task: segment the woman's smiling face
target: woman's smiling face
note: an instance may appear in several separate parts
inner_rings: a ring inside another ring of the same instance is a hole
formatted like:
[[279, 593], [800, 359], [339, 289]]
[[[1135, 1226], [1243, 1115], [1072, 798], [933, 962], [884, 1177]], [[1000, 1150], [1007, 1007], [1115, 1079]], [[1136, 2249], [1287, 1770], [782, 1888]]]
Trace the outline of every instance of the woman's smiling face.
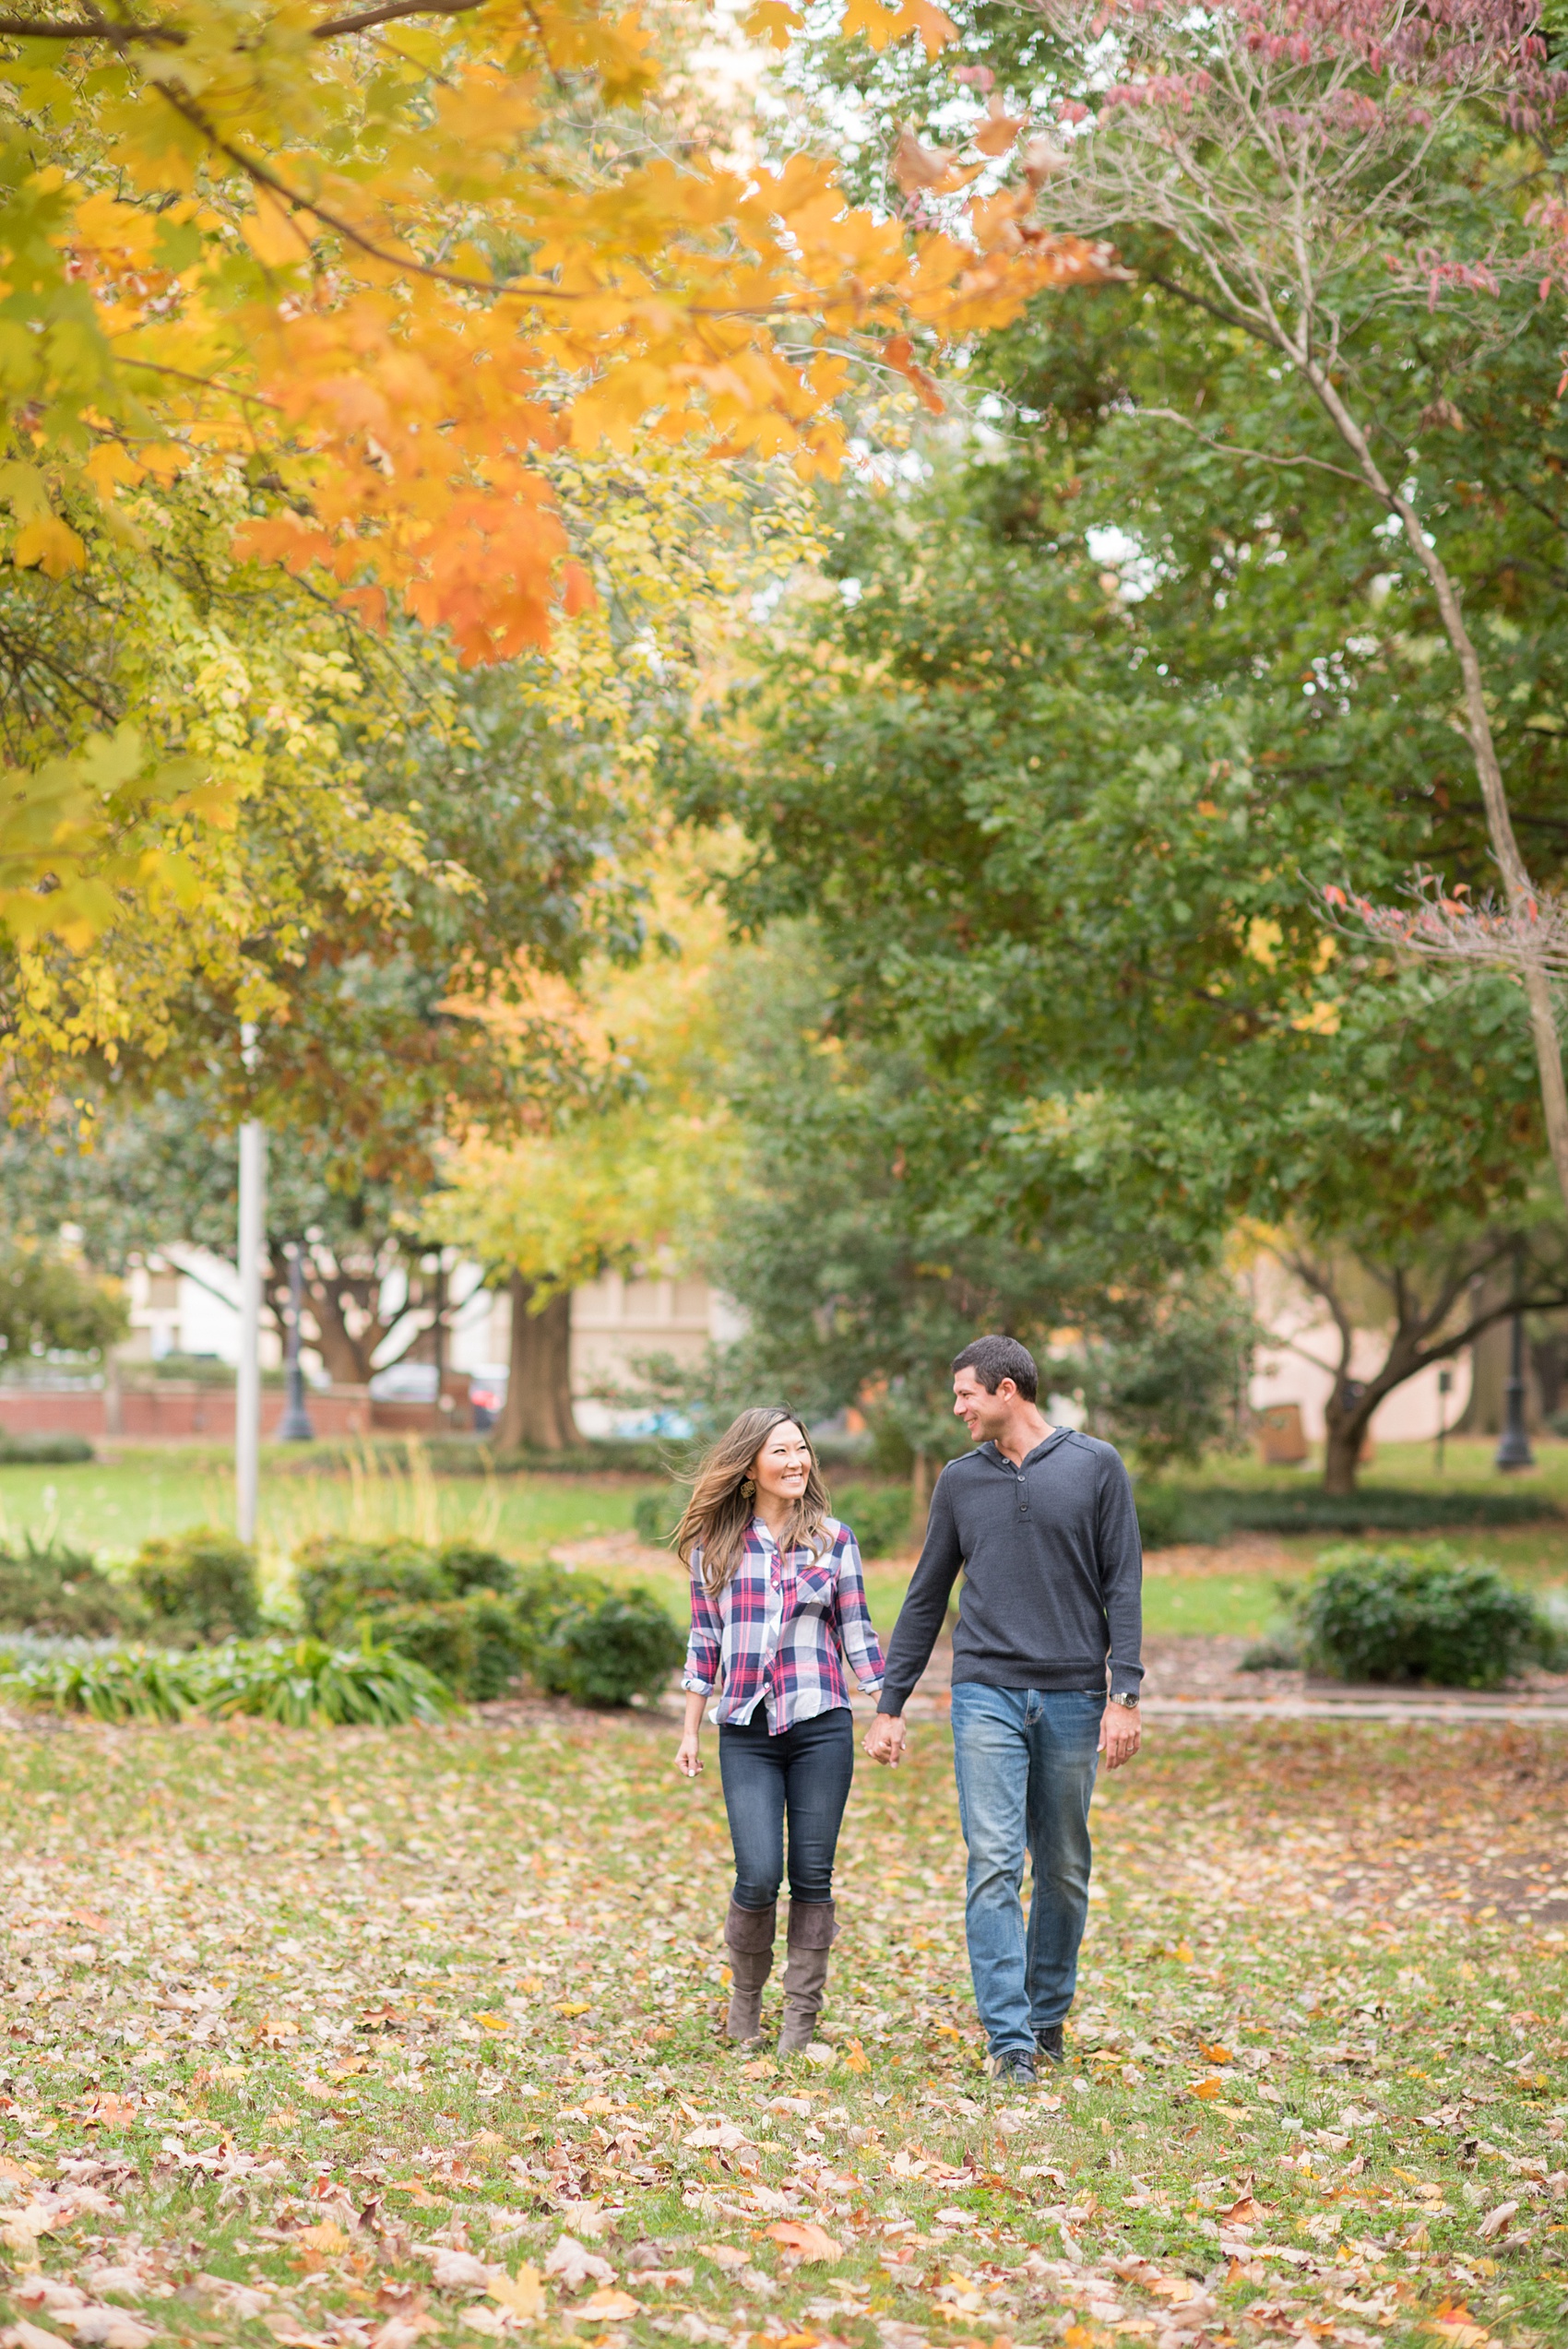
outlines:
[[753, 1463], [752, 1473], [760, 1494], [792, 1502], [800, 1499], [805, 1490], [813, 1465], [813, 1452], [803, 1430], [793, 1421], [781, 1421], [770, 1433]]

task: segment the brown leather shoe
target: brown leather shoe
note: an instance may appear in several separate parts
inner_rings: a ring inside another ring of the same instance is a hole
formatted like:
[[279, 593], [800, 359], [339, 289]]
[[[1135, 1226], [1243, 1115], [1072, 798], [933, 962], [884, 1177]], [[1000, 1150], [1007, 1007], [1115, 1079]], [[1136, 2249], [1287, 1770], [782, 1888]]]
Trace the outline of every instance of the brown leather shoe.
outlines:
[[788, 1959], [783, 1981], [785, 2010], [778, 2053], [782, 2056], [802, 2052], [813, 2039], [826, 1985], [830, 1947], [837, 1932], [834, 1902], [820, 1904], [790, 1903], [788, 1928]]
[[777, 1904], [764, 1910], [746, 1910], [731, 1901], [726, 1920], [725, 1940], [730, 1952], [732, 1978], [731, 1993], [725, 2031], [731, 2041], [754, 2045], [761, 2036], [760, 2011], [763, 1990], [772, 1968], [776, 1931]]

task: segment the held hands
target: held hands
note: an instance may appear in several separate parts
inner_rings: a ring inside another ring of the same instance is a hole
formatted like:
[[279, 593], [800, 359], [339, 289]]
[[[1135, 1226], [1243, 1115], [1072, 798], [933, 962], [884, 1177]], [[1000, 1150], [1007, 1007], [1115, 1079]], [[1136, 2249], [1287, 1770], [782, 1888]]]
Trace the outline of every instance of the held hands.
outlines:
[[680, 1773], [688, 1778], [693, 1778], [702, 1773], [703, 1767], [699, 1750], [699, 1733], [694, 1729], [683, 1733], [676, 1750], [675, 1766]]
[[1105, 1755], [1108, 1768], [1114, 1770], [1137, 1754], [1141, 1744], [1141, 1725], [1139, 1710], [1107, 1702], [1101, 1720], [1099, 1738], [1099, 1750]]
[[875, 1716], [864, 1740], [864, 1750], [869, 1757], [879, 1763], [897, 1768], [903, 1758], [906, 1741], [906, 1728], [902, 1717], [880, 1714]]

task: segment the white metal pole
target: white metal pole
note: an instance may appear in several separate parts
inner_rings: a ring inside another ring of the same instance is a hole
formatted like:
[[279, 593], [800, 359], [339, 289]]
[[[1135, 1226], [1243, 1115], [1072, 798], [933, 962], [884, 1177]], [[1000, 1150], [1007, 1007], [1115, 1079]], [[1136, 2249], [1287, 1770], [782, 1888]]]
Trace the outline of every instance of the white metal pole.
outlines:
[[[260, 1381], [259, 1351], [265, 1222], [266, 1130], [252, 1119], [239, 1128], [238, 1252], [241, 1300], [240, 1350], [236, 1383], [235, 1457], [238, 1537], [245, 1544], [254, 1544], [256, 1530], [259, 1473]], [[255, 1030], [248, 1022], [241, 1032], [247, 1068], [255, 1063]]]

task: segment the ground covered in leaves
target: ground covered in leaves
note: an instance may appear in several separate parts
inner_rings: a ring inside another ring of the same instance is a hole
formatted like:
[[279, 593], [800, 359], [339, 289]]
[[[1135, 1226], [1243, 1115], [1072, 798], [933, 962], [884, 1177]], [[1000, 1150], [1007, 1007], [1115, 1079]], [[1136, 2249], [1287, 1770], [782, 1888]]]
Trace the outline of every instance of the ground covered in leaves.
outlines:
[[819, 2044], [787, 2067], [721, 2044], [726, 1847], [716, 1769], [689, 1787], [670, 1771], [671, 1724], [533, 1711], [393, 1733], [42, 1728], [1, 1736], [0, 2344], [143, 2349], [154, 2342], [384, 2349], [510, 2335], [624, 2349], [685, 2342], [744, 2349], [980, 2349], [1310, 2343], [1548, 2344], [1566, 2324], [1568, 1742], [1559, 1732], [1310, 1723], [1156, 1727], [1149, 1751], [1097, 1801], [1098, 1882], [1066, 2066], [1030, 2097], [986, 2082], [963, 1961], [961, 1869], [945, 1730], [923, 1724], [897, 1777], [861, 1764], [842, 1859], [843, 1935]]

